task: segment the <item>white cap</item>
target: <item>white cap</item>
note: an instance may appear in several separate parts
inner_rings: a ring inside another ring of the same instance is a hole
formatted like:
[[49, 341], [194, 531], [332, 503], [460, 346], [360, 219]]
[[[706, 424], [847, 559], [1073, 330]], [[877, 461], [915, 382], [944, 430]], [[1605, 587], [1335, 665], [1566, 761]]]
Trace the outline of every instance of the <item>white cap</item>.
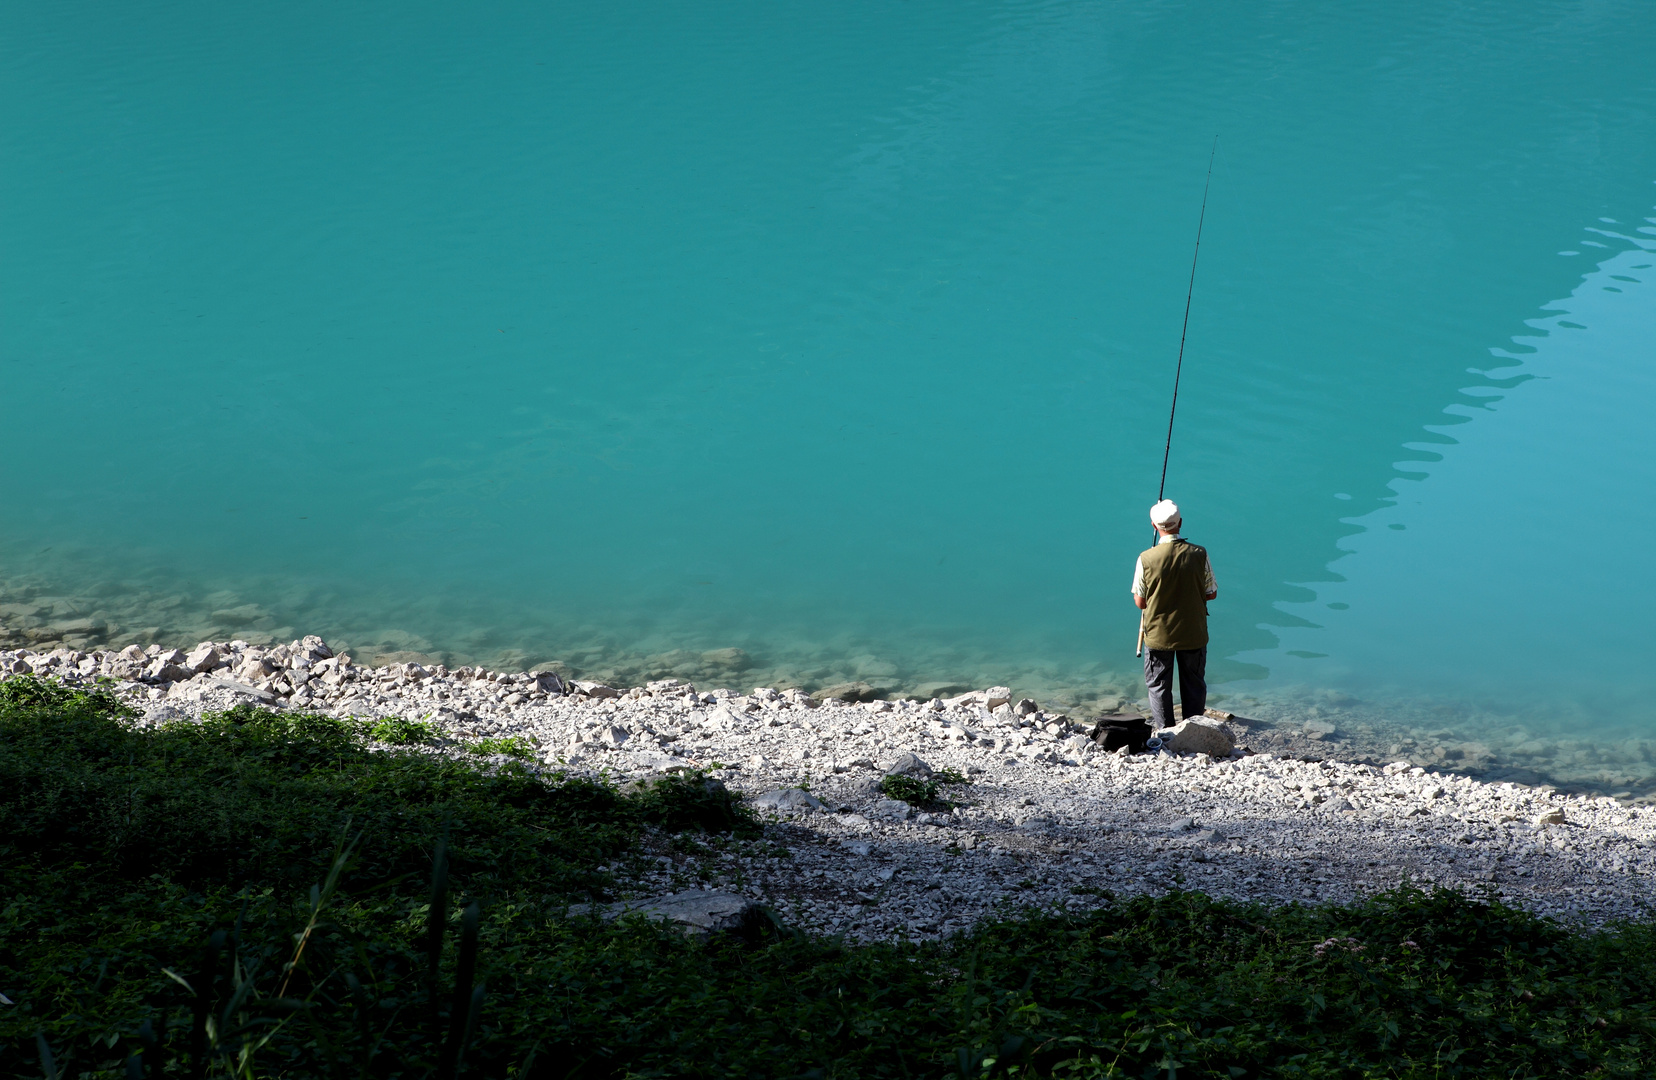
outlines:
[[1150, 518], [1153, 524], [1159, 526], [1164, 526], [1180, 519], [1180, 512], [1178, 506], [1170, 500], [1164, 499], [1153, 506], [1150, 511]]

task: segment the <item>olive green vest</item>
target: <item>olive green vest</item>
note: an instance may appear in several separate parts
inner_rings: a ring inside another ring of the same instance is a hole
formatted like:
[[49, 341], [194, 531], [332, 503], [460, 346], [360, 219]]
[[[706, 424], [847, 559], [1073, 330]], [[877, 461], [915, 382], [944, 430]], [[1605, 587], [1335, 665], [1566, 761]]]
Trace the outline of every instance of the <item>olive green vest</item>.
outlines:
[[1140, 555], [1144, 573], [1143, 598], [1146, 602], [1143, 619], [1145, 645], [1152, 650], [1193, 650], [1207, 647], [1208, 637], [1205, 586], [1207, 555], [1205, 549], [1180, 538], [1168, 543], [1160, 543]]

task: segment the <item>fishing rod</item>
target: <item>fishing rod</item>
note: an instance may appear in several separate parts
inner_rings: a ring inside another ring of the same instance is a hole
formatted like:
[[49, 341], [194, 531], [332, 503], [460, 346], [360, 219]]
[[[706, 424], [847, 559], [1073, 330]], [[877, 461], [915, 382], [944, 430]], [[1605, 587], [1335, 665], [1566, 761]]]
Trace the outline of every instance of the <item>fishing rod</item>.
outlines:
[[[1211, 183], [1211, 174], [1217, 147], [1218, 136], [1216, 135], [1210, 157], [1204, 188], [1184, 312], [1166, 441], [1164, 448], [1164, 459], [1158, 490], [1157, 503], [1163, 501], [1179, 387], [1182, 374], [1182, 361], [1186, 340], [1202, 231], [1205, 223], [1205, 207]], [[1141, 612], [1141, 616], [1135, 657], [1143, 657], [1144, 620]], [[1153, 544], [1159, 541], [1159, 533], [1153, 536]]]

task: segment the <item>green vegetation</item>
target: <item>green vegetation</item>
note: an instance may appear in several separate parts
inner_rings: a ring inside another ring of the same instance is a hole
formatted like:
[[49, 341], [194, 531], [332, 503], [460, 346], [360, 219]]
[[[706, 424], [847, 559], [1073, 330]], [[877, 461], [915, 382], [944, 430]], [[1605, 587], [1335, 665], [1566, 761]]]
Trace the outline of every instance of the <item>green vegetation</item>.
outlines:
[[701, 773], [681, 771], [651, 778], [627, 786], [636, 809], [646, 818], [668, 832], [729, 833], [742, 838], [754, 838], [762, 835], [762, 829], [754, 813], [743, 805], [740, 796]]
[[253, 1077], [1075, 1077], [1641, 1077], [1656, 1074], [1656, 934], [1648, 923], [1583, 935], [1496, 904], [1406, 889], [1351, 907], [1265, 909], [1216, 902], [1192, 893], [1117, 901], [1104, 893], [1086, 910], [1005, 917], [949, 942], [856, 945], [779, 930], [744, 939], [697, 940], [635, 919], [614, 923], [566, 915], [569, 902], [612, 899], [619, 868], [652, 831], [682, 830], [724, 848], [759, 830], [738, 799], [701, 775], [675, 775], [620, 791], [604, 783], [369, 743], [369, 732], [332, 719], [243, 709], [151, 730], [132, 726], [114, 698], [23, 678], [0, 682], [0, 994], [0, 1075], [131, 1078]]
[[438, 731], [429, 723], [397, 717], [386, 717], [373, 722], [368, 726], [367, 736], [375, 741], [396, 746], [408, 746], [432, 744], [439, 740]]
[[[386, 717], [367, 723], [362, 732], [368, 740], [387, 745], [401, 747], [435, 746], [443, 742], [443, 736], [435, 726], [427, 722], [396, 717]], [[535, 747], [529, 740], [518, 736], [480, 738], [463, 742], [462, 749], [476, 756], [502, 755], [529, 762], [535, 758]]]
[[507, 737], [488, 737], [475, 740], [466, 745], [471, 754], [481, 756], [502, 755], [527, 761], [535, 758], [535, 748], [529, 740], [516, 736]]
[[936, 807], [947, 809], [957, 804], [939, 798], [944, 787], [964, 784], [968, 779], [956, 770], [946, 769], [932, 774], [927, 780], [901, 775], [887, 775], [880, 780], [879, 790], [889, 798], [899, 800], [921, 808]]

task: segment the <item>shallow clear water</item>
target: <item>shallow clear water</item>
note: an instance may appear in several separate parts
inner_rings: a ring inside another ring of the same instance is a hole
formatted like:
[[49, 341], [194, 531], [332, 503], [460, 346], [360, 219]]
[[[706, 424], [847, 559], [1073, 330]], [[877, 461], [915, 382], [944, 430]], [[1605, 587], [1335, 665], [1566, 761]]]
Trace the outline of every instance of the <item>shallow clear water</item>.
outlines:
[[676, 671], [724, 681], [1008, 684], [1085, 707], [1137, 695], [1127, 574], [1148, 533], [1198, 203], [1213, 136], [1220, 135], [1168, 485], [1219, 571], [1213, 669], [1228, 696], [1262, 715], [1395, 723], [1439, 742], [1480, 742], [1543, 773], [1632, 788], [1656, 778], [1650, 416], [1656, 346], [1656, 12], [1629, 3], [1130, 3], [434, 5], [3, 5], [0, 26], [0, 625], [104, 625], [110, 638], [325, 634], [368, 654], [414, 652], [488, 663], [564, 663], [616, 679]]

